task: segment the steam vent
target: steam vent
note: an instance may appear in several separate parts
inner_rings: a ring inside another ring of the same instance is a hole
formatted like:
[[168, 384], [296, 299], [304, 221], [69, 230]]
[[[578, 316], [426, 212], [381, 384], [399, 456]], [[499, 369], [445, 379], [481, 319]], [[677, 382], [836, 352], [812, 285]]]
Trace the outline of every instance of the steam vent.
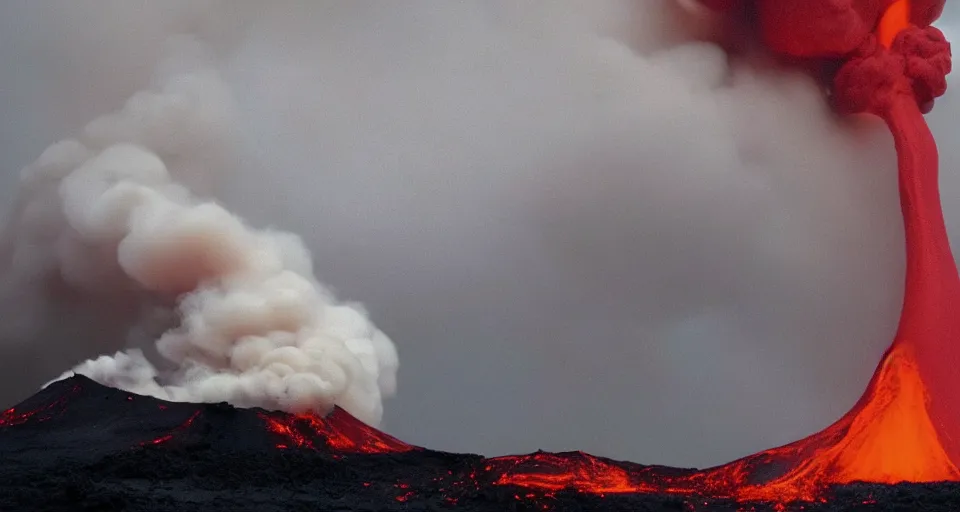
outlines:
[[[330, 415], [298, 414], [185, 400], [170, 401], [105, 386], [78, 373], [56, 381], [0, 416], [0, 511], [56, 510], [395, 511], [457, 510], [468, 511], [835, 511], [959, 511], [960, 503], [960, 278], [950, 246], [940, 202], [938, 149], [923, 116], [946, 91], [951, 64], [950, 45], [933, 23], [943, 11], [945, 0], [701, 0], [706, 7], [756, 29], [757, 38], [784, 62], [811, 61], [831, 70], [826, 88], [838, 114], [872, 117], [883, 121], [892, 133], [898, 159], [900, 200], [906, 239], [906, 284], [899, 327], [859, 401], [832, 425], [808, 437], [713, 468], [687, 469], [644, 465], [601, 458], [580, 452], [527, 454], [487, 458], [476, 455], [438, 452], [404, 443], [372, 427], [337, 406]], [[366, 329], [372, 347], [385, 347], [373, 330]], [[189, 279], [177, 284], [185, 291], [197, 285]]]

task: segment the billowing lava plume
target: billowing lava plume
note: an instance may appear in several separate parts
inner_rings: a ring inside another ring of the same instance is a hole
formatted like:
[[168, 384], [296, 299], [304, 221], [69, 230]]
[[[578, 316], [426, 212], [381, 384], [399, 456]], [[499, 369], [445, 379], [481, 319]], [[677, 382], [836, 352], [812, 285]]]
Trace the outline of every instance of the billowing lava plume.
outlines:
[[951, 70], [950, 47], [938, 29], [911, 24], [911, 12], [915, 22], [928, 23], [942, 11], [944, 2], [892, 1], [878, 23], [878, 36], [868, 35], [842, 66], [835, 79], [834, 92], [839, 109], [849, 113], [869, 113], [883, 118], [893, 133], [898, 155], [901, 202], [905, 225], [907, 258], [906, 289], [899, 329], [861, 399], [848, 414], [822, 432], [782, 448], [765, 452], [714, 471], [715, 476], [733, 476], [762, 459], [790, 459], [787, 472], [762, 485], [739, 487], [738, 496], [753, 498], [773, 498], [786, 495], [809, 498], [820, 485], [860, 480], [877, 482], [957, 480], [960, 476], [960, 422], [957, 417], [960, 353], [955, 342], [960, 331], [960, 279], [949, 244], [939, 199], [937, 148], [920, 110], [946, 91], [945, 77]]
[[[687, 475], [633, 481], [622, 469], [582, 460], [565, 462], [569, 471], [562, 477], [550, 476], [535, 466], [503, 479], [514, 484], [553, 490], [560, 483], [595, 492], [641, 492], [702, 493], [745, 500], [813, 500], [826, 486], [861, 481], [882, 483], [960, 481], [960, 418], [957, 414], [960, 382], [960, 348], [954, 343], [960, 335], [960, 279], [948, 241], [938, 191], [938, 155], [935, 142], [920, 112], [946, 91], [945, 77], [951, 70], [950, 47], [939, 30], [926, 26], [941, 13], [944, 1], [891, 1], [855, 2], [836, 0], [756, 0], [763, 36], [773, 49], [797, 57], [843, 57], [842, 66], [835, 78], [834, 95], [839, 110], [846, 113], [869, 113], [883, 118], [893, 133], [898, 154], [901, 200], [906, 232], [907, 258], [906, 289], [899, 329], [861, 399], [843, 418], [817, 434], [783, 447], [768, 450], [714, 469]], [[707, 2], [713, 7], [732, 9], [742, 2]]]

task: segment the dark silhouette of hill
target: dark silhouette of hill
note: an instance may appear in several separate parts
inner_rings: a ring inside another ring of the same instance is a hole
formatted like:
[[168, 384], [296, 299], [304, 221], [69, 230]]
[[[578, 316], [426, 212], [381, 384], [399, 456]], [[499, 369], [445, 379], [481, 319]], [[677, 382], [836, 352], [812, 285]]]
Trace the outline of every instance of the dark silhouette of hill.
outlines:
[[[664, 493], [588, 492], [562, 488], [570, 475], [551, 474], [558, 463], [572, 468], [603, 464], [654, 480], [665, 475], [685, 475], [695, 470], [643, 466], [598, 458], [577, 452], [488, 459], [477, 455], [444, 453], [411, 446], [363, 424], [339, 408], [325, 418], [232, 407], [226, 404], [173, 403], [105, 387], [79, 375], [51, 385], [0, 416], [0, 511], [300, 511], [546, 511], [691, 511], [695, 510], [914, 511], [960, 511], [960, 484], [894, 485], [855, 484], [833, 488], [826, 502], [783, 505], [772, 503], [737, 503], [730, 500]], [[541, 479], [558, 479], [554, 489], [513, 485], [512, 471], [530, 475], [534, 467]]]

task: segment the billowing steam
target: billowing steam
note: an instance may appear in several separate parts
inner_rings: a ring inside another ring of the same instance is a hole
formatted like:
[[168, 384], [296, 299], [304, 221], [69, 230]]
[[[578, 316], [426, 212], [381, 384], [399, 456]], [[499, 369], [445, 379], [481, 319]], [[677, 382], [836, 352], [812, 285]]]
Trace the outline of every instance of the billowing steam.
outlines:
[[362, 309], [338, 303], [313, 275], [311, 256], [298, 237], [286, 232], [253, 229], [214, 201], [201, 199], [171, 177], [167, 162], [186, 162], [209, 147], [211, 122], [198, 114], [228, 115], [227, 92], [214, 74], [195, 72], [170, 78], [163, 90], [138, 93], [120, 111], [93, 121], [76, 137], [53, 145], [22, 173], [23, 200], [17, 219], [13, 275], [22, 275], [42, 257], [68, 285], [91, 293], [106, 287], [126, 289], [159, 306], [165, 303], [176, 310], [176, 325], [159, 336], [155, 349], [171, 369], [161, 373], [139, 349], [86, 361], [73, 370], [106, 384], [175, 401], [228, 401], [235, 404], [298, 411], [327, 411], [337, 403], [363, 420], [376, 425], [382, 416], [381, 397], [394, 393], [397, 356], [391, 341], [368, 321]]

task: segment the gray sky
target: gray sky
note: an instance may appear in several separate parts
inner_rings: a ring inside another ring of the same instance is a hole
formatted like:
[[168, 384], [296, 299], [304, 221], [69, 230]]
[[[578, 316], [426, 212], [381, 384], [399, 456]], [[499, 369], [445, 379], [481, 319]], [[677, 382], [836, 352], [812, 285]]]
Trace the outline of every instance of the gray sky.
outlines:
[[[344, 298], [361, 301], [400, 351], [399, 394], [386, 403], [385, 431], [430, 448], [495, 454], [575, 449], [648, 463], [704, 466], [808, 435], [838, 417], [856, 400], [894, 331], [901, 293], [902, 247], [891, 141], [880, 129], [842, 129], [830, 120], [811, 85], [794, 76], [739, 69], [724, 83], [725, 61], [710, 48], [683, 46], [660, 0], [621, 2], [439, 3], [422, 0], [374, 9], [371, 2], [258, 3], [84, 1], [35, 3], [13, 0], [0, 4], [0, 200], [13, 204], [17, 172], [53, 142], [113, 108], [148, 83], [171, 33], [194, 33], [207, 40], [239, 106], [236, 128], [241, 132], [235, 166], [211, 178], [209, 190], [256, 225], [275, 225], [301, 234], [314, 253], [317, 275]], [[0, 401], [11, 404], [83, 358], [116, 348], [108, 308], [59, 295], [31, 328], [4, 334]], [[960, 102], [949, 92], [929, 119], [941, 143], [945, 209], [956, 240], [960, 219], [957, 120]], [[941, 25], [950, 33], [960, 27], [960, 8], [951, 4]], [[8, 299], [3, 317], [20, 319], [27, 306]], [[595, 31], [616, 36], [625, 46], [593, 38]]]

